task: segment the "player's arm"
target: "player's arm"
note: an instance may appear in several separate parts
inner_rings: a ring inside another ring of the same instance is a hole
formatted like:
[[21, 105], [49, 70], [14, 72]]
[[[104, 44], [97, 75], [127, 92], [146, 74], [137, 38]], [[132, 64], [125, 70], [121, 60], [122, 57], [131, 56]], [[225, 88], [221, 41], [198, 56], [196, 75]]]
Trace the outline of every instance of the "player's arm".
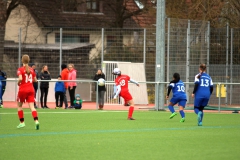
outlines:
[[35, 77], [34, 76], [33, 82], [37, 82], [37, 78]]
[[139, 83], [132, 79], [128, 80], [132, 83], [137, 84], [135, 85], [139, 86]]
[[168, 89], [166, 99], [170, 98], [169, 97], [169, 95], [172, 89], [172, 86], [170, 85], [169, 84]]
[[18, 77], [18, 85], [20, 85], [22, 81], [22, 77], [21, 73]]
[[213, 83], [211, 79], [210, 84], [210, 96], [212, 94], [213, 90]]
[[114, 99], [116, 99], [116, 97], [120, 94], [121, 90], [121, 86], [119, 85], [117, 85], [116, 88], [117, 90], [114, 96]]

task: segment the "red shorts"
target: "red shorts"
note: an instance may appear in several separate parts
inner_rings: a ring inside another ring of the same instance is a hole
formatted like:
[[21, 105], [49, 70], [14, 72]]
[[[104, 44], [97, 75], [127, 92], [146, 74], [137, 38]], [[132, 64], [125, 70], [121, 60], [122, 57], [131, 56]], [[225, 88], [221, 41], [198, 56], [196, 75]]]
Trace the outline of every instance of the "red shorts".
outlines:
[[125, 101], [125, 102], [129, 101], [133, 99], [130, 93], [128, 92], [130, 91], [123, 91], [125, 92], [121, 92], [120, 95]]
[[33, 91], [25, 91], [23, 90], [18, 92], [17, 101], [22, 103], [27, 102], [35, 102], [35, 92]]

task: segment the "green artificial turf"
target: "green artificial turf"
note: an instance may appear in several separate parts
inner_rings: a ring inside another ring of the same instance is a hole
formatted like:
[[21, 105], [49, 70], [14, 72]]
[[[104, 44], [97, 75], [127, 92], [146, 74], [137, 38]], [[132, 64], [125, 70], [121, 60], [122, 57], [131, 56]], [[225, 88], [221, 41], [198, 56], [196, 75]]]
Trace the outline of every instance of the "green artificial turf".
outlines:
[[170, 112], [144, 111], [135, 111], [134, 114], [135, 121], [131, 121], [127, 120], [127, 111], [102, 111], [80, 110], [38, 110], [40, 126], [40, 130], [35, 130], [33, 120], [29, 109], [24, 109], [26, 127], [19, 129], [15, 128], [19, 123], [16, 109], [3, 109], [0, 109], [0, 160], [24, 160], [37, 159], [52, 160], [72, 160], [76, 159], [83, 160], [167, 160], [222, 160], [229, 159], [234, 160], [240, 159], [240, 114], [234, 114], [210, 113], [205, 113], [203, 122], [203, 126], [197, 126], [197, 116], [193, 113], [186, 113], [186, 122], [180, 123], [180, 114], [169, 120]]

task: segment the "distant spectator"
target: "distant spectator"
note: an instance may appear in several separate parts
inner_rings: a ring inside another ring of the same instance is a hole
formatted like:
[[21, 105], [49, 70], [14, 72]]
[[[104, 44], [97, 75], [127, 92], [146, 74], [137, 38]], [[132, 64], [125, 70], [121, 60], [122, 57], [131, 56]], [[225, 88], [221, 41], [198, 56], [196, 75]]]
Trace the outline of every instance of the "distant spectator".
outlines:
[[[98, 86], [97, 82], [96, 84], [95, 91], [97, 91], [97, 86], [98, 88], [98, 100], [99, 110], [102, 110], [104, 106], [104, 97], [106, 89], [104, 84], [104, 86]], [[93, 80], [97, 81], [101, 78], [103, 78], [105, 81], [105, 74], [101, 71], [103, 70], [99, 69], [98, 70], [95, 75], [93, 79]]]
[[[39, 79], [38, 71], [36, 69], [36, 65], [35, 64], [31, 64], [31, 66], [34, 71], [36, 75], [36, 78]], [[35, 100], [36, 100], [36, 96], [38, 88], [38, 82], [33, 82], [33, 86], [35, 91]], [[36, 105], [36, 101], [34, 103], [34, 107], [37, 108], [39, 107]]]
[[2, 97], [4, 94], [6, 87], [6, 82], [7, 76], [6, 72], [2, 71], [0, 67], [0, 80], [2, 83], [1, 92], [0, 96], [1, 95], [0, 107], [2, 108], [3, 106], [3, 101]]
[[[45, 82], [41, 82], [40, 85], [41, 94], [40, 98], [41, 106], [42, 109], [46, 108], [46, 109], [50, 108], [47, 106], [47, 99], [49, 87], [49, 82], [47, 81], [43, 81]], [[45, 64], [42, 68], [42, 70], [39, 76], [41, 80], [51, 80], [51, 78], [50, 74], [48, 70], [48, 66], [46, 65]], [[43, 103], [43, 97], [44, 99], [44, 106]]]
[[[59, 75], [58, 78], [59, 81], [55, 83], [55, 93], [56, 107], [55, 109], [62, 108], [63, 104], [65, 89], [64, 82], [60, 81], [61, 79], [61, 75]], [[58, 103], [59, 99], [60, 97], [60, 104]]]
[[77, 109], [81, 109], [82, 107], [82, 100], [79, 94], [76, 94], [74, 102], [74, 108]]
[[[77, 83], [73, 81], [72, 82], [68, 82], [68, 88], [70, 99], [70, 107], [71, 109], [74, 105], [74, 103], [73, 103], [75, 99], [75, 92], [77, 85]], [[76, 80], [76, 72], [77, 72], [74, 68], [74, 64], [68, 64], [69, 73], [68, 80]]]
[[[62, 64], [61, 67], [62, 71], [61, 72], [61, 76], [62, 80], [68, 80], [69, 70], [67, 69], [67, 65], [66, 64]], [[66, 94], [66, 92], [68, 88], [68, 82], [64, 82], [65, 90], [64, 97], [65, 109], [69, 108], [68, 107], [68, 104]]]

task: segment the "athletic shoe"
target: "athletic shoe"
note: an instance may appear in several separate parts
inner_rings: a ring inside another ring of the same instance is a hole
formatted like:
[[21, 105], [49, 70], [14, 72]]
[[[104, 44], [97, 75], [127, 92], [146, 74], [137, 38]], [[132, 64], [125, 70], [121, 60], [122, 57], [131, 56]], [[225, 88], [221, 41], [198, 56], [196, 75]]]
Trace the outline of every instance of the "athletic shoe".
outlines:
[[136, 120], [134, 118], [130, 117], [128, 117], [127, 120]]
[[3, 108], [3, 105], [1, 103], [0, 108]]
[[59, 109], [58, 105], [57, 107], [56, 105], [55, 109]]
[[48, 106], [44, 106], [45, 109], [49, 109], [49, 107]]
[[178, 114], [175, 112], [174, 113], [173, 112], [169, 118], [171, 119]]
[[185, 118], [183, 118], [179, 121], [181, 122], [185, 122]]
[[21, 128], [25, 127], [25, 123], [24, 122], [20, 123], [17, 127], [17, 128]]
[[38, 130], [39, 130], [39, 122], [37, 120], [35, 123], [35, 129]]
[[199, 121], [198, 126], [202, 126], [202, 122], [200, 122]]

